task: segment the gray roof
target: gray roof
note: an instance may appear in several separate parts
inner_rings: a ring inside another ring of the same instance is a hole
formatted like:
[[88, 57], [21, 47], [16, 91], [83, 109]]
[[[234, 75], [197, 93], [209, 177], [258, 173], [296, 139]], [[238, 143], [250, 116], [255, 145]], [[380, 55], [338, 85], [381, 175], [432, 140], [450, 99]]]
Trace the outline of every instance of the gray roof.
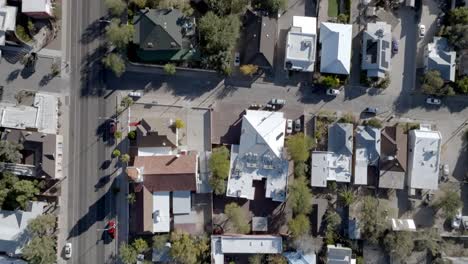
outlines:
[[444, 80], [451, 81], [455, 81], [456, 51], [450, 51], [448, 43], [446, 38], [440, 37], [434, 37], [433, 42], [427, 45], [427, 57], [426, 66], [428, 70], [436, 70], [440, 72], [441, 76]]
[[353, 124], [347, 123], [336, 123], [329, 126], [328, 131], [328, 151], [333, 152], [339, 155], [352, 156], [353, 150]]
[[309, 253], [297, 252], [288, 251], [290, 252], [284, 252], [283, 255], [287, 259], [289, 264], [316, 264], [316, 257], [315, 253]]
[[174, 191], [172, 194], [172, 210], [173, 214], [189, 214], [191, 211], [191, 192], [189, 191]]
[[367, 28], [364, 32], [363, 36], [362, 55], [362, 69], [367, 71], [367, 77], [385, 77], [385, 73], [390, 70], [391, 60], [391, 26], [384, 22], [377, 22], [375, 23], [368, 23]]
[[[193, 31], [193, 20], [185, 17], [182, 12], [176, 9], [143, 9], [136, 14], [133, 21], [135, 29], [133, 42], [138, 45], [144, 50], [178, 50], [184, 48], [184, 37]], [[190, 27], [188, 30], [186, 26]]]
[[167, 118], [143, 118], [137, 128], [137, 147], [170, 147], [174, 148], [177, 146], [175, 130], [173, 126], [174, 120]]
[[352, 37], [352, 25], [322, 22], [320, 28], [321, 57], [320, 62], [320, 71], [325, 73], [344, 74], [346, 75], [350, 73], [351, 47]]
[[380, 129], [375, 128], [368, 126], [358, 126], [356, 134], [356, 148], [364, 148], [366, 151], [366, 156], [368, 160], [368, 166], [376, 166], [378, 162], [380, 155]]
[[352, 251], [350, 248], [342, 247], [339, 245], [336, 246], [332, 245], [328, 245], [327, 248], [327, 259], [328, 259], [327, 263], [330, 264], [350, 264], [351, 262]]
[[266, 217], [252, 217], [252, 231], [258, 231], [267, 232], [268, 230], [268, 218]]

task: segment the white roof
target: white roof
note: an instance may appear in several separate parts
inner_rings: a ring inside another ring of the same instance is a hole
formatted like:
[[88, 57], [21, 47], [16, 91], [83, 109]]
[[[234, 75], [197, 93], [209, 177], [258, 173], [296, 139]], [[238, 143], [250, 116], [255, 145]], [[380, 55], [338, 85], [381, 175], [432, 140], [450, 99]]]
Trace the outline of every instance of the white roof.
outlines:
[[50, 14], [52, 14], [52, 5], [50, 0], [22, 0], [22, 11], [23, 13], [34, 12], [44, 12]]
[[327, 263], [330, 264], [340, 264], [353, 263], [352, 255], [352, 251], [350, 248], [344, 247], [340, 245], [334, 246], [336, 245], [327, 245]]
[[409, 187], [413, 189], [425, 189], [434, 190], [438, 189], [438, 183], [440, 159], [441, 139], [441, 135], [439, 131], [419, 130], [411, 130], [409, 134], [409, 149], [408, 172]]
[[57, 97], [53, 95], [42, 93], [36, 93], [34, 100], [33, 106], [29, 106], [6, 104], [0, 104], [0, 126], [8, 128], [21, 129], [34, 128], [42, 133], [53, 134], [57, 134], [58, 112], [58, 106]]
[[171, 155], [176, 154], [172, 152], [172, 148], [170, 147], [139, 147], [138, 150], [138, 156], [154, 156], [167, 155]]
[[291, 63], [291, 68], [284, 66], [288, 69], [290, 69], [310, 72], [314, 71], [316, 47], [316, 17], [293, 16], [293, 26], [288, 32], [285, 56], [285, 63]]
[[173, 214], [189, 214], [191, 211], [191, 192], [189, 191], [174, 191], [172, 194], [172, 204]]
[[277, 254], [282, 253], [282, 239], [280, 236], [264, 235], [213, 235], [211, 238], [211, 242], [212, 244], [211, 249], [212, 258], [215, 264], [220, 264], [224, 263], [224, 254]]
[[320, 67], [320, 71], [325, 73], [344, 74], [348, 75], [350, 72], [351, 48], [352, 38], [352, 25], [346, 24], [341, 24], [325, 22], [322, 22], [320, 28], [321, 57]]
[[153, 232], [170, 232], [170, 192], [153, 192]]
[[247, 110], [247, 114], [243, 116], [240, 145], [231, 145], [231, 158], [230, 163], [231, 167], [227, 189], [227, 196], [234, 197], [240, 197], [253, 200], [254, 196], [253, 180], [261, 180], [266, 177], [266, 197], [271, 198], [275, 201], [283, 202], [286, 196], [286, 192], [288, 169], [288, 162], [283, 156], [283, 151], [286, 120], [281, 112], [275, 112]]
[[5, 31], [14, 31], [16, 26], [17, 7], [13, 6], [9, 6], [5, 5], [5, 2], [1, 2], [0, 5], [0, 46], [4, 46], [5, 44]]
[[398, 219], [392, 218], [391, 220], [392, 230], [395, 231], [416, 231], [416, 227], [415, 223], [413, 219]]
[[368, 166], [377, 166], [380, 155], [380, 130], [369, 126], [358, 126], [356, 130], [356, 140], [355, 161], [354, 184], [361, 185], [366, 185], [368, 176], [367, 174], [368, 170]]
[[327, 187], [327, 181], [350, 182], [351, 178], [351, 172], [352, 156], [351, 158], [344, 155], [339, 155], [332, 152], [314, 151], [311, 155], [311, 185], [314, 187]]
[[15, 255], [20, 254], [23, 247], [29, 240], [29, 236], [25, 232], [27, 225], [28, 221], [35, 218], [43, 213], [43, 210], [47, 203], [41, 202], [31, 202], [31, 211], [12, 211], [0, 210], [0, 251], [10, 253]]

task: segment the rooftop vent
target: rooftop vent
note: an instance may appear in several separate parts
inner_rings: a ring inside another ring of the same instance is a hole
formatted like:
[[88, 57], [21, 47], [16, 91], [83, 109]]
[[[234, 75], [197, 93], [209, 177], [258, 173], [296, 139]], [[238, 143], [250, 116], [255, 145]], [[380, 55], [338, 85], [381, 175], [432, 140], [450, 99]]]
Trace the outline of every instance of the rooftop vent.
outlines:
[[153, 48], [153, 43], [152, 42], [148, 42], [147, 45], [148, 48]]

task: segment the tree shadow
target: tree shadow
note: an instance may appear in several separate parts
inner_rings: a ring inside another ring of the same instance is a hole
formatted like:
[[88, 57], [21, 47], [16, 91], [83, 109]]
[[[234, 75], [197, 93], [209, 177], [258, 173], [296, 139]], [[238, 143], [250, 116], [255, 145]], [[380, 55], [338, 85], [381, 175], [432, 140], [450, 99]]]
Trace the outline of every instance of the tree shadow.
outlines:
[[88, 26], [83, 33], [81, 37], [80, 42], [83, 44], [88, 44], [93, 41], [97, 38], [101, 37], [105, 32], [105, 30], [107, 23], [98, 21], [107, 19], [104, 17], [102, 18], [94, 21], [90, 24]]
[[17, 69], [9, 73], [6, 79], [6, 82], [9, 83], [15, 80], [16, 80], [19, 75], [21, 71], [20, 69]]
[[105, 80], [105, 71], [101, 60], [107, 52], [107, 46], [104, 44], [87, 54], [85, 58], [83, 59], [80, 71], [81, 71], [81, 96], [85, 97], [88, 96], [100, 96], [104, 95], [105, 90], [104, 86]]
[[39, 86], [42, 87], [46, 86], [55, 76], [52, 74], [48, 74], [43, 76], [39, 83]]

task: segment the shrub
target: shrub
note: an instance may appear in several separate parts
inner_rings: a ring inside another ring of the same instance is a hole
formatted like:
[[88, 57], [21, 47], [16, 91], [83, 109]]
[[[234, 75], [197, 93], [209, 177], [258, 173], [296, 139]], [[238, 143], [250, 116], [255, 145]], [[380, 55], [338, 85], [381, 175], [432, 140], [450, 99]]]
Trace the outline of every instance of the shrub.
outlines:
[[353, 124], [355, 122], [355, 118], [351, 113], [347, 113], [343, 116], [342, 116], [338, 122], [343, 123], [349, 123]]
[[127, 135], [130, 140], [135, 140], [136, 138], [136, 132], [137, 131], [133, 130], [129, 132], [128, 135]]
[[24, 42], [27, 43], [31, 41], [33, 41], [32, 40], [31, 36], [27, 33], [25, 28], [21, 25], [16, 25], [16, 34], [19, 39]]
[[340, 80], [338, 77], [330, 75], [326, 75], [328, 76], [321, 76], [321, 78], [319, 80], [320, 84], [321, 84], [327, 87], [332, 88], [338, 88], [340, 85]]
[[371, 118], [373, 119], [365, 120], [363, 123], [363, 125], [370, 126], [376, 128], [382, 128], [382, 124], [380, 120], [376, 118]]
[[115, 157], [119, 157], [121, 154], [120, 150], [116, 149], [112, 152], [112, 156]]
[[176, 129], [181, 129], [185, 127], [185, 124], [183, 120], [177, 118], [175, 121], [174, 125]]
[[248, 76], [252, 76], [258, 71], [258, 67], [257, 65], [249, 64], [245, 64], [247, 65], [242, 65], [240, 68], [241, 73], [244, 75]]
[[174, 75], [176, 72], [176, 66], [174, 64], [168, 63], [164, 65], [163, 69], [166, 74], [170, 75]]
[[122, 137], [122, 132], [120, 131], [116, 131], [114, 134], [115, 139], [121, 139]]
[[344, 14], [339, 14], [337, 18], [337, 22], [340, 23], [344, 24], [348, 23], [349, 17], [348, 15]]

